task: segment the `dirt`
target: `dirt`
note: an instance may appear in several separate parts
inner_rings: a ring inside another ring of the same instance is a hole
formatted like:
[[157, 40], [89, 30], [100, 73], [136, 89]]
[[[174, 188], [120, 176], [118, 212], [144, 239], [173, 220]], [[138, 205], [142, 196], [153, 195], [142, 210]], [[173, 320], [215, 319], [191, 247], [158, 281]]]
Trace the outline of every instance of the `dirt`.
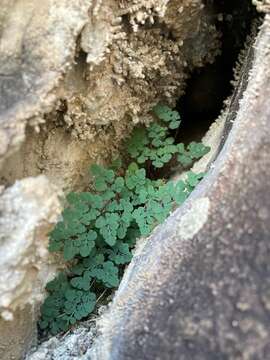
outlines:
[[39, 113], [35, 112], [26, 122], [24, 139], [19, 148], [17, 142], [11, 156], [6, 157], [1, 172], [1, 183], [9, 187], [16, 179], [44, 174], [53, 182], [66, 190], [85, 186], [88, 180], [88, 165], [94, 162], [105, 162], [119, 151], [123, 139], [127, 137], [132, 128], [139, 122], [148, 123], [147, 113], [159, 100], [173, 105], [178, 97], [183, 93], [188, 75], [196, 67], [200, 67], [209, 62], [213, 62], [219, 50], [219, 35], [214, 25], [213, 17], [210, 10], [205, 8], [199, 0], [188, 0], [179, 5], [179, 1], [142, 2], [144, 1], [123, 2], [111, 1], [91, 6], [89, 20], [76, 40], [76, 49], [73, 60], [66, 69], [64, 76], [49, 93], [54, 99], [52, 104], [53, 109], [46, 113], [40, 102]]

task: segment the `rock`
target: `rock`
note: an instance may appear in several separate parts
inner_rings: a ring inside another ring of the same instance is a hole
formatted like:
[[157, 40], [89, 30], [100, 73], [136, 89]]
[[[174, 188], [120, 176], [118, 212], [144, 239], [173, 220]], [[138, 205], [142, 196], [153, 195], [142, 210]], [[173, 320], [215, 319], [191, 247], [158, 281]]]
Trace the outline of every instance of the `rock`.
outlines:
[[0, 75], [1, 79], [0, 96], [0, 126], [5, 135], [5, 146], [1, 145], [1, 157], [5, 156], [19, 146], [24, 139], [24, 130], [28, 120], [41, 112], [43, 113], [51, 107], [56, 97], [51, 93], [70, 65], [74, 57], [77, 36], [88, 19], [87, 11], [91, 3], [87, 0], [73, 1], [64, 0], [60, 1], [43, 1], [41, 6], [40, 1], [34, 0], [20, 1], [13, 2], [5, 1], [1, 6], [0, 17], [1, 40], [0, 55]]
[[27, 356], [25, 360], [48, 360], [52, 359], [65, 360], [69, 359], [76, 360], [86, 360], [85, 356], [86, 352], [92, 344], [96, 334], [95, 322], [90, 323], [81, 324], [81, 325], [74, 330], [69, 331], [68, 333], [63, 336], [54, 337], [45, 342], [40, 346], [39, 345], [38, 350], [31, 353]]
[[1, 339], [0, 344], [0, 359], [7, 359], [18, 358], [18, 354], [22, 354], [35, 339], [35, 322], [37, 318], [37, 306], [44, 299], [44, 285], [55, 275], [56, 264], [49, 260], [47, 247], [48, 243], [47, 234], [51, 224], [55, 222], [60, 210], [60, 206], [58, 198], [59, 191], [55, 189], [43, 175], [35, 178], [28, 178], [17, 182], [11, 187], [1, 192], [0, 197], [0, 211], [1, 215], [0, 222], [0, 312], [1, 317], [0, 324]]

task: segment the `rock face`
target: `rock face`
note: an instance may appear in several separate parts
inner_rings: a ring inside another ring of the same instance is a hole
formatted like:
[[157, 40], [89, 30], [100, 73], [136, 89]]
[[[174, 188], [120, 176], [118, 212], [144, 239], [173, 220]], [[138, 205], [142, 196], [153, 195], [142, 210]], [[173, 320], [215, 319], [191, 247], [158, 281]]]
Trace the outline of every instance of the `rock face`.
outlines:
[[88, 182], [87, 168], [91, 162], [104, 162], [119, 151], [121, 142], [139, 121], [148, 123], [147, 112], [160, 100], [173, 104], [178, 96], [183, 93], [186, 79], [192, 70], [214, 60], [219, 51], [219, 38], [211, 5], [205, 6], [203, 0], [160, 0], [156, 1], [134, 0], [96, 0], [2, 0], [0, 12], [0, 179], [1, 183], [0, 206], [1, 210], [0, 249], [1, 256], [0, 265], [0, 310], [1, 314], [0, 333], [4, 335], [0, 343], [0, 359], [19, 359], [35, 338], [35, 323], [46, 280], [55, 270], [55, 265], [46, 252], [47, 233], [59, 214], [60, 206], [56, 196], [63, 190], [82, 188]]
[[94, 339], [96, 335], [96, 329], [93, 322], [88, 322], [81, 324], [76, 328], [71, 330], [63, 336], [53, 337], [39, 346], [37, 351], [30, 351], [25, 360], [51, 360], [49, 359], [65, 360], [69, 359], [76, 360], [81, 360], [86, 352], [93, 343]]
[[35, 331], [34, 321], [36, 317], [36, 304], [40, 303], [44, 287], [49, 279], [53, 277], [56, 266], [49, 260], [47, 248], [47, 234], [50, 224], [54, 223], [60, 211], [60, 206], [56, 190], [43, 175], [35, 178], [29, 178], [16, 182], [11, 188], [1, 189], [0, 204], [0, 211], [1, 215], [0, 224], [1, 231], [0, 236], [0, 311], [1, 315], [0, 326], [1, 335], [0, 346], [0, 359], [8, 359], [19, 358], [34, 340], [33, 335]]
[[73, 58], [76, 37], [87, 20], [87, 12], [89, 5], [89, 1], [83, 0], [78, 2], [72, 1], [51, 2], [46, 1], [41, 4], [35, 0], [19, 1], [4, 1], [1, 8], [1, 60], [0, 64], [1, 88], [0, 92], [1, 100], [0, 114], [1, 132], [1, 156], [5, 155], [24, 138], [24, 129], [29, 118], [36, 116], [41, 111], [45, 111], [52, 101], [52, 91]]

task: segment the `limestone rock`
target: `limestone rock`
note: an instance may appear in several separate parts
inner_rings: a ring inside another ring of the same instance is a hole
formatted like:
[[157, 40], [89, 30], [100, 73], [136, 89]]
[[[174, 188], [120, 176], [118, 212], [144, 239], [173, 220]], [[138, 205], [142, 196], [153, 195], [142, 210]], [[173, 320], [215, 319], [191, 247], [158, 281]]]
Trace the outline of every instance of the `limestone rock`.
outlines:
[[[6, 354], [7, 348], [11, 352], [19, 352], [15, 345], [25, 341], [25, 348], [27, 348], [26, 338], [30, 337], [34, 340], [33, 333], [36, 328], [32, 325], [36, 319], [36, 305], [42, 302], [44, 294], [44, 287], [48, 280], [52, 278], [55, 272], [56, 265], [49, 261], [47, 247], [48, 243], [47, 234], [51, 226], [55, 222], [60, 210], [60, 206], [58, 198], [58, 192], [43, 175], [35, 178], [28, 178], [17, 182], [11, 187], [5, 190], [2, 188], [0, 196], [0, 211], [1, 215], [0, 222], [0, 312], [1, 317], [0, 324], [1, 339], [0, 344], [0, 359], [10, 359]], [[11, 335], [13, 327], [13, 332], [17, 329], [19, 333]]]

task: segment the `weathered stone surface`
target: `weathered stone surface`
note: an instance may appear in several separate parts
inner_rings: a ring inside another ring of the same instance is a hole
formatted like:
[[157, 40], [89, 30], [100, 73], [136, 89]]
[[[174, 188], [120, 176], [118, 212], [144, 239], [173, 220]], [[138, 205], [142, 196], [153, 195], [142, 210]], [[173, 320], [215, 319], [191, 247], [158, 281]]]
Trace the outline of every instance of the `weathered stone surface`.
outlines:
[[74, 57], [76, 41], [77, 36], [88, 19], [87, 11], [92, 1], [87, 0], [73, 1], [68, 0], [58, 1], [52, 1], [24, 0], [4, 1], [0, 11], [0, 80], [0, 122], [1, 136], [0, 157], [6, 154], [24, 139], [24, 131], [27, 121], [41, 112], [46, 112], [55, 98], [52, 93], [53, 90], [70, 64]]
[[[12, 309], [18, 307], [23, 307], [24, 304], [34, 302], [34, 298], [39, 292], [36, 283], [34, 287], [35, 280], [39, 275], [40, 287], [43, 287], [47, 280], [49, 273], [49, 264], [45, 265], [48, 260], [47, 239], [46, 232], [50, 223], [54, 223], [60, 211], [60, 206], [56, 189], [52, 186], [44, 176], [35, 178], [28, 178], [17, 182], [11, 187], [2, 191], [0, 199], [0, 210], [1, 214], [0, 225], [1, 231], [0, 238], [0, 312], [3, 318], [10, 320], [12, 319]], [[42, 270], [43, 274], [39, 274]], [[33, 296], [33, 299], [28, 298]]]
[[76, 360], [83, 360], [84, 355], [88, 349], [92, 344], [96, 335], [96, 330], [94, 321], [92, 322], [87, 322], [74, 329], [71, 330], [64, 335], [63, 336], [53, 337], [39, 346], [37, 351], [31, 352], [26, 356], [26, 360], [52, 360], [50, 359], [65, 360], [69, 359]]
[[17, 309], [13, 314], [15, 321], [6, 321], [0, 318], [0, 330], [1, 334], [0, 347], [0, 356], [1, 360], [19, 360], [23, 359], [26, 354], [30, 349], [36, 342], [37, 335], [35, 323], [36, 317], [36, 313], [31, 305], [27, 305], [22, 312], [21, 309]]
[[16, 182], [14, 186], [5, 190], [2, 188], [0, 199], [0, 230], [0, 313], [1, 317], [0, 324], [0, 358], [8, 360], [18, 358], [18, 354], [22, 354], [35, 339], [35, 321], [37, 317], [36, 307], [43, 299], [44, 287], [48, 280], [52, 278], [55, 272], [56, 266], [49, 260], [47, 246], [48, 242], [47, 233], [51, 226], [55, 222], [60, 210], [58, 192], [44, 176], [29, 178]]
[[[270, 269], [269, 265], [270, 253], [269, 235], [270, 231], [270, 157], [270, 108], [269, 104], [270, 90], [270, 17], [268, 14], [254, 47], [254, 58], [247, 88], [242, 99], [232, 128], [225, 144], [206, 177], [183, 207], [179, 208], [163, 225], [159, 227], [146, 243], [142, 244], [126, 273], [109, 311], [104, 315], [99, 324], [102, 334], [97, 340], [95, 346], [89, 350], [87, 359], [150, 359], [180, 359], [205, 360], [216, 359], [263, 360], [269, 358], [270, 344]], [[237, 95], [231, 105], [231, 111], [237, 109], [239, 100]]]

